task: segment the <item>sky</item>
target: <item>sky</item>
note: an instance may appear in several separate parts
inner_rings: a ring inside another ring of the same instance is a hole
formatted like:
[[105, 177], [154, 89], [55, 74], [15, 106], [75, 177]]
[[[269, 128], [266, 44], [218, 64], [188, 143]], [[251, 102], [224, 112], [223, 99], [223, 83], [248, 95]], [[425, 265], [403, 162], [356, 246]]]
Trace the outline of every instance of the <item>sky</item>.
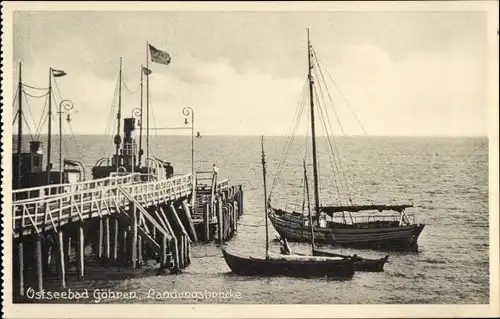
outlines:
[[[317, 11], [276, 12], [186, 11], [128, 12], [108, 11], [18, 11], [14, 14], [13, 40], [14, 80], [18, 77], [18, 63], [22, 62], [23, 83], [40, 88], [48, 87], [48, 67], [65, 71], [67, 76], [55, 78], [56, 100], [69, 99], [74, 103], [71, 126], [75, 134], [105, 134], [109, 124], [116, 126], [116, 114], [111, 114], [118, 79], [120, 56], [123, 60], [122, 116], [131, 116], [132, 109], [140, 105], [140, 67], [146, 64], [146, 42], [171, 54], [171, 64], [165, 65], [148, 62], [150, 69], [151, 127], [184, 127], [183, 107], [192, 107], [195, 115], [195, 129], [205, 135], [289, 135], [307, 72], [307, 51], [306, 28], [310, 29], [311, 43], [318, 57], [336, 84], [327, 82], [342, 128], [336, 120], [331, 123], [336, 134], [363, 135], [363, 127], [367, 135], [410, 136], [488, 136], [488, 64], [487, 13], [479, 11], [341, 11], [337, 12]], [[43, 100], [28, 97], [35, 124], [44, 106]], [[305, 134], [307, 125], [305, 116], [298, 133]], [[167, 130], [160, 133], [169, 134], [190, 133], [186, 131]], [[41, 91], [27, 90], [34, 96]]]

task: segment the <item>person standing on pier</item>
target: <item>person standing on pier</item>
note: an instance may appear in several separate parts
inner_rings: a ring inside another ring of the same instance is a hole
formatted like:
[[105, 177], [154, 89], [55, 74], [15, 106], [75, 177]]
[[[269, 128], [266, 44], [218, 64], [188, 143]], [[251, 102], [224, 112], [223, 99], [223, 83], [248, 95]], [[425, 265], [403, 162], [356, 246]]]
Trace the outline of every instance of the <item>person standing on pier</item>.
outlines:
[[217, 185], [217, 181], [218, 169], [216, 165], [217, 164], [213, 164], [213, 173], [214, 185]]

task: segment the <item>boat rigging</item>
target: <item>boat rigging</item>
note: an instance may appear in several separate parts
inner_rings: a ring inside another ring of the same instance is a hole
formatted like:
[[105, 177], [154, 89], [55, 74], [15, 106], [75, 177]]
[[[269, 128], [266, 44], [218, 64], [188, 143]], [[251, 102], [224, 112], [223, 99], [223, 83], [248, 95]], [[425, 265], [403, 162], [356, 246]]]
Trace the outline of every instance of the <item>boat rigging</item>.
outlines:
[[[325, 104], [326, 96], [331, 103], [340, 129], [345, 134], [327, 86], [321, 64], [317, 55], [310, 42], [308, 31], [307, 38], [308, 55], [307, 94], [303, 91], [301, 101], [294, 121], [293, 132], [286, 144], [272, 185], [268, 201], [272, 204], [272, 192], [278, 184], [278, 179], [283, 169], [283, 165], [294, 141], [297, 128], [307, 99], [309, 103], [309, 115], [311, 138], [306, 140], [306, 159], [308, 151], [308, 141], [313, 145], [311, 151], [313, 170], [314, 217], [311, 221], [319, 234], [318, 240], [326, 240], [334, 245], [385, 248], [390, 248], [418, 250], [417, 240], [425, 225], [411, 223], [404, 209], [414, 207], [412, 202], [403, 204], [399, 203], [354, 203], [350, 187], [345, 174], [338, 146], [334, 136], [329, 114]], [[269, 217], [275, 229], [281, 236], [294, 241], [309, 241], [308, 218], [304, 209], [305, 198], [302, 205], [302, 211], [287, 206], [283, 210], [273, 203]], [[319, 115], [325, 132], [333, 174], [333, 178], [320, 181], [320, 168], [317, 148], [316, 115]], [[361, 211], [394, 211], [399, 213], [398, 219], [388, 220], [380, 220], [380, 216], [369, 215], [367, 221], [356, 221], [350, 213]], [[333, 198], [330, 191], [333, 187], [336, 191], [338, 203], [322, 205], [320, 196]], [[334, 220], [336, 213], [341, 213], [343, 221], [339, 222]], [[326, 186], [324, 192], [320, 192], [320, 185]], [[347, 190], [344, 194], [340, 191], [343, 186]], [[301, 180], [307, 184], [307, 179], [305, 175]], [[345, 217], [346, 212], [350, 218], [350, 224]], [[280, 190], [285, 191], [284, 187], [280, 185]], [[331, 221], [327, 221], [327, 216], [331, 217]]]

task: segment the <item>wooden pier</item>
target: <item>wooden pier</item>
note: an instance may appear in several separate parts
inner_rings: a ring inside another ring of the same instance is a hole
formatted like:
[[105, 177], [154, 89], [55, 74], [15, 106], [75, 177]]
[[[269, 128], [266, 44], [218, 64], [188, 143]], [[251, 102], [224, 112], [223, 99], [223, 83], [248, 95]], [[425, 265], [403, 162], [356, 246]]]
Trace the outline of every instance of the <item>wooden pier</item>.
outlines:
[[207, 242], [213, 240], [223, 242], [231, 238], [237, 229], [237, 221], [243, 210], [243, 192], [241, 186], [230, 186], [228, 180], [217, 181], [217, 175], [210, 172], [198, 172], [195, 178], [190, 174], [168, 178], [145, 181], [144, 174], [131, 173], [72, 184], [53, 185], [13, 191], [12, 203], [13, 221], [14, 282], [18, 283], [15, 294], [20, 297], [24, 296], [26, 277], [35, 275], [36, 289], [42, 291], [44, 284], [44, 274], [50, 270], [49, 264], [55, 260], [58, 280], [62, 288], [66, 288], [66, 270], [70, 252], [75, 251], [78, 279], [85, 277], [86, 256], [84, 252], [87, 246], [91, 246], [93, 257], [101, 261], [103, 265], [113, 264], [136, 268], [142, 265], [145, 259], [152, 259], [158, 262], [160, 270], [176, 273], [190, 265], [190, 243], [198, 241]]

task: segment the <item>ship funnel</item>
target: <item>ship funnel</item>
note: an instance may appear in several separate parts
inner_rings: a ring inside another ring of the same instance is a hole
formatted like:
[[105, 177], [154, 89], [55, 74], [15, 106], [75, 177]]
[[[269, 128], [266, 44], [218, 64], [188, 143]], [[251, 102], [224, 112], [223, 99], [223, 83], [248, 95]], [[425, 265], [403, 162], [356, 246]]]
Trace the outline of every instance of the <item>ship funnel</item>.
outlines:
[[30, 153], [37, 154], [43, 155], [43, 143], [40, 141], [30, 141]]
[[136, 145], [134, 137], [135, 125], [135, 118], [124, 118], [124, 134], [122, 154], [123, 156], [124, 165], [134, 165], [136, 152]]
[[125, 118], [124, 121], [124, 135], [125, 139], [123, 140], [131, 140], [134, 138], [133, 133], [133, 132], [135, 129], [135, 118]]

